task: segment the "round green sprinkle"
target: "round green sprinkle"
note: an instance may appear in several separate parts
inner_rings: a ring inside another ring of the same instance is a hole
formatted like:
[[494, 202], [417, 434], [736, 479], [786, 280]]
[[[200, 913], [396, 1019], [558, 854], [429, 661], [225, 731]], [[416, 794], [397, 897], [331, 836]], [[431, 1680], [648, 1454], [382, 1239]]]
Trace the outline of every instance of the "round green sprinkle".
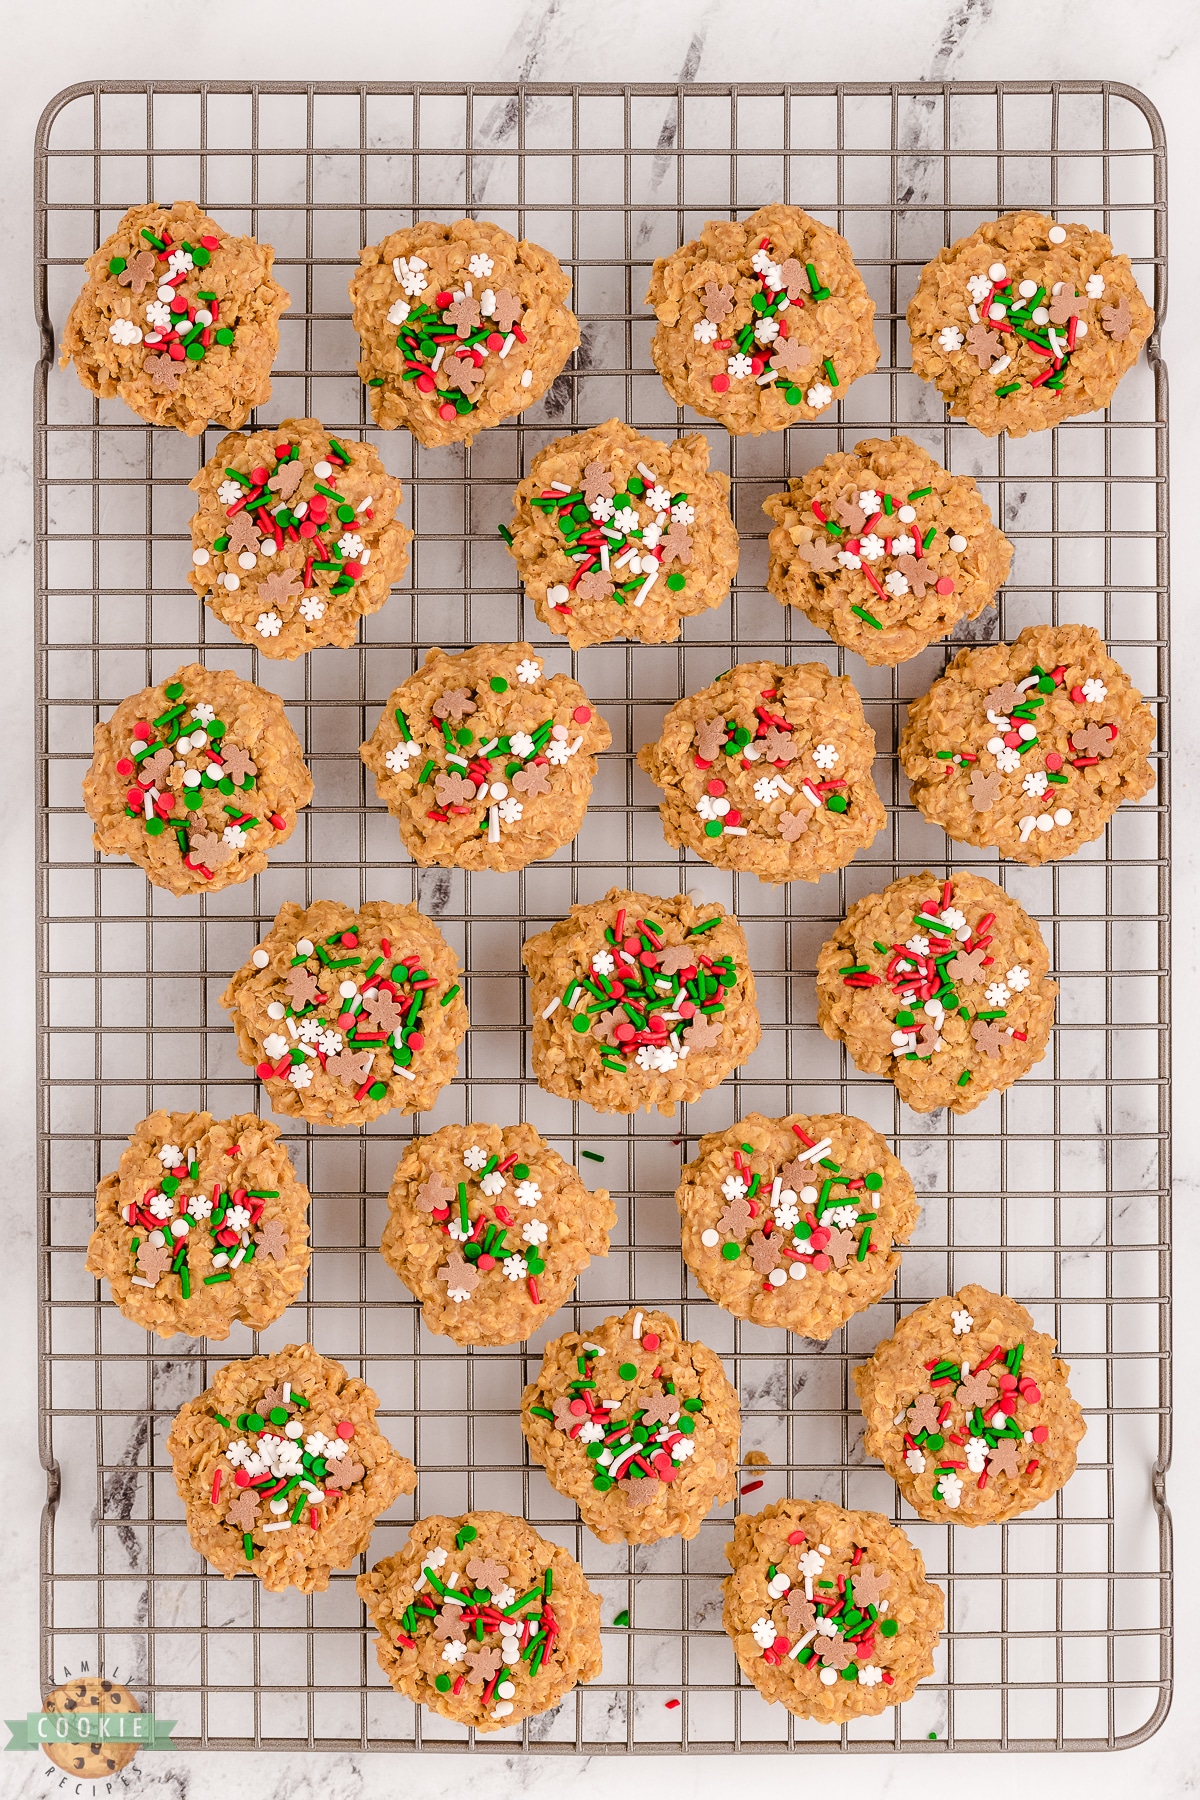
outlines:
[[522, 1163], [517, 1163], [512, 1170], [512, 1174], [516, 1180], [524, 1180], [528, 1178], [530, 1172], [529, 1165]]
[[284, 1426], [287, 1422], [289, 1415], [288, 1410], [282, 1406], [271, 1408], [267, 1416], [271, 1424], [278, 1426]]
[[461, 1528], [457, 1535], [458, 1543], [460, 1548], [468, 1543], [473, 1542], [476, 1538], [478, 1534], [476, 1528], [468, 1525]]
[[618, 1375], [622, 1380], [629, 1381], [636, 1379], [638, 1372], [637, 1365], [632, 1363], [624, 1363], [619, 1366]]
[[878, 1625], [882, 1635], [886, 1637], [891, 1637], [896, 1635], [899, 1628], [897, 1619], [885, 1619]]
[[857, 1663], [851, 1662], [845, 1668], [841, 1670], [841, 1676], [843, 1680], [853, 1682], [857, 1681], [858, 1673]]
[[593, 1477], [593, 1488], [600, 1492], [608, 1492], [614, 1485], [612, 1478], [604, 1474], [598, 1474]]
[[195, 810], [203, 806], [204, 797], [201, 789], [188, 787], [183, 790], [183, 798], [185, 807], [191, 810]]
[[794, 406], [800, 404], [803, 397], [802, 392], [798, 387], [790, 386], [784, 389], [784, 396], [787, 403]]
[[218, 344], [225, 345], [231, 345], [234, 340], [234, 335], [233, 331], [227, 328], [219, 328], [215, 334], [215, 340]]
[[196, 362], [203, 360], [205, 353], [205, 348], [200, 342], [193, 342], [186, 347], [185, 354], [187, 359]]
[[492, 691], [497, 694], [501, 694], [507, 691], [509, 685], [506, 679], [496, 676], [490, 679], [489, 685]]
[[147, 834], [153, 837], [162, 834], [165, 828], [163, 819], [157, 817], [153, 817], [145, 821], [145, 827]]
[[178, 700], [183, 696], [184, 690], [183, 684], [179, 683], [173, 683], [165, 688], [165, 693], [167, 698], [172, 701]]
[[944, 1446], [944, 1437], [937, 1433], [933, 1433], [926, 1438], [924, 1447], [935, 1453], [940, 1451]]
[[110, 260], [108, 267], [108, 272], [113, 275], [117, 275], [125, 270], [127, 266], [126, 259], [120, 256], [116, 256]]
[[464, 729], [455, 734], [455, 741], [462, 748], [468, 747], [474, 742], [473, 734], [470, 730]]
[[828, 810], [838, 814], [845, 813], [848, 809], [849, 802], [843, 794], [839, 793], [830, 794], [826, 802]]
[[211, 260], [211, 253], [207, 248], [197, 245], [192, 248], [190, 252], [195, 267], [202, 268], [208, 266]]
[[737, 1243], [731, 1242], [723, 1244], [721, 1252], [723, 1259], [730, 1261], [737, 1260], [740, 1255], [740, 1247]]
[[442, 1693], [448, 1692], [452, 1685], [451, 1677], [447, 1674], [441, 1673], [435, 1677], [435, 1686], [437, 1690]]
[[386, 1097], [388, 1091], [387, 1082], [377, 1081], [372, 1084], [368, 1091], [368, 1097], [374, 1100], [380, 1100]]
[[867, 1189], [871, 1191], [879, 1191], [883, 1185], [883, 1177], [881, 1173], [877, 1171], [872, 1171], [865, 1176], [864, 1180], [864, 1184]]
[[645, 482], [639, 477], [633, 476], [628, 479], [627, 486], [630, 494], [640, 497], [645, 492]]
[[572, 1027], [577, 1033], [584, 1034], [590, 1030], [591, 1021], [586, 1014], [578, 1014], [572, 1020]]
[[246, 1429], [255, 1432], [263, 1431], [266, 1422], [262, 1415], [255, 1412], [251, 1412], [246, 1417]]
[[350, 523], [354, 521], [355, 517], [355, 512], [353, 507], [347, 503], [336, 507], [336, 515], [339, 521], [345, 523]]
[[586, 505], [582, 504], [578, 504], [570, 509], [569, 517], [582, 523], [587, 523], [590, 519], [590, 514]]
[[541, 1257], [534, 1253], [530, 1253], [526, 1258], [527, 1268], [530, 1274], [537, 1275], [543, 1272], [546, 1266], [544, 1261]]
[[667, 585], [670, 590], [677, 592], [681, 590], [685, 585], [685, 576], [681, 573], [677, 571], [667, 576]]
[[464, 415], [469, 413], [474, 410], [472, 403], [463, 396], [458, 396], [455, 400], [456, 412], [460, 415]]
[[723, 827], [719, 819], [714, 819], [705, 822], [704, 827], [704, 834], [711, 838], [717, 838], [723, 834]]
[[413, 1052], [406, 1042], [401, 1048], [392, 1050], [393, 1061], [401, 1066], [407, 1066], [413, 1059]]

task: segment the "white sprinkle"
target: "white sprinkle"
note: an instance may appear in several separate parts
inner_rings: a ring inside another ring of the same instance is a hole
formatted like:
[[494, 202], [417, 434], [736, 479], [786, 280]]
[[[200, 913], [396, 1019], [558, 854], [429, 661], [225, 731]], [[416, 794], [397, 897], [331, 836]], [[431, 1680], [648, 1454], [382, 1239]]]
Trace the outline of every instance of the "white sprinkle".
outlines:
[[531, 386], [532, 382], [532, 370], [528, 368], [522, 373], [520, 385], [527, 388]]
[[285, 1404], [290, 1403], [291, 1397], [291, 1387], [290, 1381], [283, 1384], [283, 1400]]
[[709, 1248], [715, 1247], [720, 1241], [719, 1233], [714, 1228], [708, 1228], [701, 1235], [701, 1242], [704, 1247]]
[[990, 280], [994, 282], [999, 282], [1004, 280], [1006, 276], [1006, 266], [1001, 262], [994, 262], [989, 268], [987, 272]]
[[725, 825], [723, 835], [748, 835], [748, 828], [742, 827], [736, 827]]
[[266, 1523], [260, 1527], [265, 1532], [273, 1532], [286, 1530], [290, 1529], [290, 1520], [278, 1521], [280, 1522]]
[[297, 941], [295, 948], [297, 954], [305, 957], [310, 956], [313, 952], [314, 946], [311, 940], [303, 938]]
[[557, 996], [551, 1000], [548, 1006], [543, 1009], [540, 1016], [544, 1019], [550, 1018], [553, 1014], [561, 1005], [561, 997]]
[[1064, 242], [1066, 238], [1066, 230], [1060, 225], [1053, 225], [1048, 232], [1048, 239], [1053, 244], [1060, 244]]
[[1067, 808], [1061, 808], [1056, 810], [1053, 816], [1055, 825], [1063, 827], [1071, 823], [1072, 814]]
[[131, 1276], [131, 1284], [137, 1285], [152, 1289], [157, 1285], [156, 1281], [152, 1281], [139, 1276]]
[[[509, 333], [506, 337], [498, 353], [498, 358], [501, 360], [505, 359], [516, 341], [514, 335]], [[562, 491], [569, 492], [569, 488], [563, 488]]]
[[498, 805], [494, 804], [488, 808], [488, 843], [498, 843], [500, 839], [499, 812]]
[[430, 365], [431, 371], [436, 371], [440, 364], [444, 355], [445, 345], [440, 345]]
[[643, 1315], [642, 1311], [638, 1311], [635, 1316], [632, 1332], [633, 1337], [635, 1341], [640, 1342], [642, 1334], [642, 1327]]
[[414, 1083], [417, 1077], [409, 1070], [397, 1064], [393, 1064], [393, 1073]]
[[210, 560], [210, 553], [206, 548], [200, 547], [192, 551], [192, 560], [194, 565], [203, 566], [207, 564]]
[[264, 968], [268, 965], [270, 960], [269, 953], [265, 950], [261, 948], [254, 951], [252, 959], [254, 966], [260, 969]]
[[294, 1019], [289, 1017], [286, 1021], [288, 1030], [293, 1040], [297, 1039], [299, 1034]]
[[960, 534], [956, 534], [949, 539], [949, 546], [954, 553], [960, 554], [967, 549], [967, 539]]
[[633, 600], [633, 606], [637, 608], [641, 607], [646, 597], [658, 579], [659, 572], [657, 569], [648, 576]]
[[1005, 355], [992, 364], [990, 373], [997, 374], [1008, 368], [1011, 363], [1011, 356]]
[[795, 1660], [799, 1655], [817, 1635], [815, 1628], [798, 1640], [788, 1653], [790, 1659]]
[[360, 513], [372, 507], [373, 503], [373, 497], [369, 495], [358, 504], [356, 511]]

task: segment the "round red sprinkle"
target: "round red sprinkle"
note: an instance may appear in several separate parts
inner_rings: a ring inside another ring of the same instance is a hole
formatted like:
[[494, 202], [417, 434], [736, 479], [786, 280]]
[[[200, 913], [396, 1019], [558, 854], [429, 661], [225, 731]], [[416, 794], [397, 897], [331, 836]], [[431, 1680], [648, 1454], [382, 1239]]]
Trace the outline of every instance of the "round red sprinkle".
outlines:
[[423, 372], [415, 377], [415, 384], [418, 390], [424, 393], [429, 393], [435, 391], [436, 387], [435, 379], [431, 374]]
[[259, 1079], [266, 1080], [272, 1077], [274, 1072], [273, 1065], [268, 1062], [264, 1061], [258, 1064], [256, 1068], [256, 1073]]
[[1044, 1443], [1047, 1439], [1049, 1434], [1048, 1427], [1044, 1425], [1038, 1425], [1033, 1427], [1031, 1434], [1034, 1442], [1039, 1443]]
[[439, 406], [439, 416], [446, 421], [456, 416], [456, 410], [453, 404], [447, 402]]
[[829, 1230], [821, 1225], [812, 1230], [810, 1240], [811, 1247], [815, 1250], [823, 1250], [829, 1241]]
[[341, 946], [348, 949], [357, 947], [358, 943], [357, 934], [353, 931], [347, 931], [342, 933], [340, 940]]
[[697, 768], [704, 769], [710, 768], [712, 765], [711, 761], [707, 761], [698, 756], [694, 756], [694, 763]]
[[486, 342], [486, 346], [489, 351], [496, 352], [500, 350], [503, 346], [504, 339], [499, 333], [493, 332], [488, 335]]
[[136, 739], [144, 742], [150, 740], [152, 734], [150, 726], [144, 722], [140, 722], [135, 725], [133, 734]]
[[638, 938], [631, 935], [625, 939], [622, 947], [631, 954], [639, 952], [642, 947]]
[[730, 377], [724, 373], [720, 373], [712, 377], [711, 384], [713, 391], [719, 393], [723, 393], [729, 388], [730, 382]]
[[133, 773], [134, 769], [134, 764], [132, 760], [126, 757], [122, 757], [117, 762], [115, 766], [117, 772], [120, 776], [127, 777]]
[[142, 810], [144, 799], [142, 788], [135, 786], [128, 791], [126, 797], [126, 804], [137, 811]]
[[945, 596], [954, 592], [955, 584], [954, 579], [948, 576], [944, 576], [937, 581], [936, 586], [936, 591], [941, 595]]
[[245, 1469], [240, 1468], [235, 1471], [234, 1476], [235, 1483], [239, 1488], [243, 1488], [249, 1485], [250, 1477], [248, 1473]]
[[353, 1422], [349, 1420], [343, 1420], [336, 1425], [336, 1434], [340, 1439], [349, 1440], [355, 1435], [355, 1428]]
[[425, 1046], [425, 1041], [424, 1034], [420, 1032], [414, 1032], [409, 1035], [407, 1040], [409, 1047], [415, 1052], [422, 1050]]
[[1003, 741], [1005, 745], [1011, 748], [1017, 747], [1021, 741], [1019, 732], [1012, 731], [1005, 734]]
[[216, 236], [206, 235], [200, 239], [202, 246], [212, 251], [217, 250], [220, 246], [220, 241]]
[[1057, 772], [1062, 769], [1063, 758], [1059, 753], [1051, 751], [1046, 753], [1044, 760], [1046, 769]]
[[436, 303], [440, 309], [447, 307], [452, 303], [453, 295], [451, 291], [440, 291], [436, 297]]
[[172, 342], [167, 347], [168, 355], [174, 360], [183, 360], [185, 357], [185, 352], [183, 346], [178, 342]]
[[806, 1535], [803, 1531], [798, 1530], [789, 1534], [788, 1539], [789, 1544], [796, 1545], [804, 1542]]
[[652, 1352], [658, 1349], [661, 1340], [657, 1334], [653, 1333], [644, 1333], [642, 1340], [643, 1349]]
[[615, 1026], [615, 1035], [620, 1042], [627, 1042], [633, 1039], [636, 1034], [635, 1029], [631, 1023], [621, 1023]]
[[728, 826], [736, 826], [740, 825], [742, 816], [739, 810], [731, 808], [725, 817], [725, 824]]
[[726, 791], [726, 785], [724, 781], [718, 778], [714, 778], [707, 783], [706, 790], [709, 795], [716, 797], [722, 796]]
[[813, 1256], [812, 1263], [812, 1267], [818, 1272], [826, 1272], [830, 1266], [830, 1258], [822, 1253]]
[[176, 802], [176, 796], [172, 793], [166, 793], [160, 795], [159, 799], [157, 804], [166, 811], [172, 811]]
[[260, 465], [252, 469], [250, 473], [251, 481], [257, 486], [261, 486], [265, 485], [268, 479], [268, 471], [265, 467]]
[[316, 535], [317, 525], [314, 521], [306, 517], [300, 524], [298, 528], [299, 534], [302, 538], [310, 539]]
[[1035, 1405], [1040, 1404], [1042, 1398], [1042, 1394], [1039, 1388], [1034, 1385], [1023, 1396], [1028, 1404]]
[[495, 1266], [496, 1259], [489, 1253], [481, 1253], [477, 1260], [477, 1267], [481, 1269], [488, 1270]]
[[586, 1402], [581, 1398], [577, 1397], [570, 1402], [569, 1411], [575, 1416], [580, 1417], [585, 1416], [588, 1410]]
[[696, 1010], [695, 1003], [689, 999], [684, 999], [677, 1002], [676, 1009], [683, 1018], [690, 1018], [694, 1015]]
[[343, 565], [343, 572], [352, 578], [356, 580], [360, 578], [363, 572], [363, 566], [358, 560], [348, 560]]
[[591, 709], [586, 706], [577, 706], [573, 712], [573, 720], [579, 724], [585, 724], [590, 721], [592, 714]]
[[1073, 702], [1077, 704], [1085, 704], [1085, 697], [1081, 686], [1076, 685], [1070, 689], [1070, 697]]

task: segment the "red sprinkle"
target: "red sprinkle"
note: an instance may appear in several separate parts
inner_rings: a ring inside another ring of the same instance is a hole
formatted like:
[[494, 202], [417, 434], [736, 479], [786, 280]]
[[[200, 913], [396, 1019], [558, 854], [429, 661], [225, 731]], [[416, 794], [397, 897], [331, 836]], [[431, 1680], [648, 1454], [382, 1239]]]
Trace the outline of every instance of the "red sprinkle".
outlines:
[[[664, 1703], [667, 1710], [678, 1708], [681, 1703], [678, 1698], [674, 1698]], [[714, 386], [715, 388], [717, 378], [714, 378]], [[728, 385], [727, 378], [723, 378], [726, 380], [726, 385]]]
[[211, 1494], [211, 1502], [214, 1506], [217, 1504], [221, 1486], [223, 1471], [219, 1465], [214, 1472]]
[[[711, 378], [711, 385], [714, 392], [723, 393], [730, 387], [730, 377], [724, 373], [718, 373]], [[668, 1705], [679, 1705], [678, 1701], [668, 1703]]]
[[575, 708], [572, 715], [575, 722], [579, 724], [585, 724], [591, 720], [592, 712], [589, 707], [581, 705]]
[[765, 1484], [762, 1478], [743, 1484], [740, 1489], [740, 1493], [744, 1495], [762, 1488]]
[[350, 1440], [355, 1434], [355, 1428], [353, 1422], [349, 1420], [343, 1420], [336, 1425], [336, 1435], [343, 1440]]

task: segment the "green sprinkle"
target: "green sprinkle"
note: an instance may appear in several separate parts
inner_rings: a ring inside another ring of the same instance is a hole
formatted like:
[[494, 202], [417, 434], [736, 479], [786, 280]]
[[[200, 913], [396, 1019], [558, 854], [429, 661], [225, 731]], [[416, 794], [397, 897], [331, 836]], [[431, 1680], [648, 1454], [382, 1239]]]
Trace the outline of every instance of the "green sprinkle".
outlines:
[[508, 546], [512, 546], [513, 538], [512, 532], [502, 523], [498, 525], [498, 533]]
[[958, 1079], [957, 1085], [962, 1087], [968, 1084], [972, 1079], [970, 1070], [964, 1070]]
[[694, 927], [690, 928], [687, 934], [689, 937], [706, 932], [720, 923], [721, 915], [718, 914]]
[[214, 1417], [218, 1423], [227, 1429], [231, 1429], [230, 1422], [228, 1419], [218, 1413], [214, 1413]]
[[[1021, 384], [1019, 381], [1000, 386], [995, 391], [996, 398], [1003, 398], [1017, 391]], [[931, 1737], [937, 1735], [930, 1733]]]
[[437, 1690], [442, 1693], [448, 1692], [452, 1685], [451, 1677], [445, 1673], [439, 1673], [435, 1679], [435, 1686]]
[[727, 1242], [722, 1247], [721, 1254], [723, 1258], [728, 1261], [737, 1260], [741, 1254], [740, 1247], [736, 1242]]
[[630, 1623], [630, 1616], [628, 1611], [623, 1609], [614, 1616], [613, 1625], [619, 1627], [628, 1627]]
[[444, 1007], [450, 1003], [461, 991], [459, 984], [454, 984], [441, 999], [440, 1005]]
[[254, 1545], [252, 1535], [249, 1531], [243, 1534], [243, 1543], [244, 1553], [247, 1561], [252, 1561], [254, 1556]]
[[831, 387], [835, 388], [839, 386], [839, 381], [835, 367], [831, 359], [825, 359], [823, 366], [827, 379]]
[[581, 1153], [584, 1158], [602, 1163], [605, 1159], [602, 1154], [585, 1150]]
[[205, 1285], [212, 1285], [222, 1283], [231, 1280], [233, 1276], [229, 1270], [224, 1270], [205, 1278]]
[[456, 1535], [456, 1547], [460, 1550], [467, 1544], [474, 1541], [478, 1535], [475, 1526], [464, 1526]]
[[685, 585], [686, 578], [682, 573], [675, 571], [668, 575], [667, 580], [667, 587], [672, 591], [677, 592], [683, 589]]
[[856, 1260], [861, 1263], [865, 1260], [870, 1248], [871, 1235], [872, 1235], [870, 1227], [868, 1227], [861, 1237], [858, 1248]]
[[619, 1366], [618, 1374], [621, 1379], [627, 1381], [635, 1380], [638, 1374], [638, 1368], [636, 1364], [630, 1363], [624, 1363]]
[[856, 615], [876, 629], [883, 630], [882, 623], [878, 620], [864, 608], [857, 605], [852, 605], [850, 610]]

